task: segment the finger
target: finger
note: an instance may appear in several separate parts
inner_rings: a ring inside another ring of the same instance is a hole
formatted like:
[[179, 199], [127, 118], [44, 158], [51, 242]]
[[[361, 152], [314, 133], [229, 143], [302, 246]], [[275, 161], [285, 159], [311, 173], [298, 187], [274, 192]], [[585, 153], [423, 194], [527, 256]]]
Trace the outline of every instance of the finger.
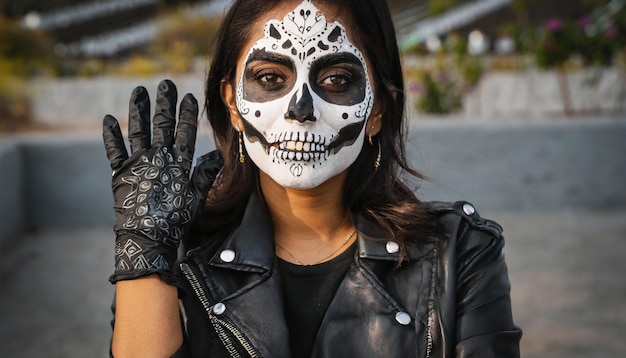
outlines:
[[160, 82], [157, 93], [155, 112], [153, 120], [153, 146], [172, 146], [176, 119], [177, 90], [173, 82], [169, 80], [164, 80]]
[[219, 150], [215, 150], [198, 158], [198, 163], [195, 168], [191, 180], [193, 185], [196, 189], [197, 194], [202, 198], [206, 198], [207, 194], [224, 163], [222, 155]]
[[151, 148], [150, 141], [150, 101], [148, 93], [145, 87], [140, 86], [135, 88], [132, 93], [129, 106], [129, 115], [128, 132], [131, 150], [131, 153], [145, 149]]
[[117, 170], [128, 157], [128, 155], [120, 127], [118, 121], [110, 115], [106, 115], [103, 120], [103, 136], [104, 144], [112, 170]]
[[190, 169], [195, 147], [197, 129], [198, 113], [198, 103], [194, 96], [190, 94], [186, 94], [181, 102], [180, 109], [179, 119], [176, 131], [174, 153], [177, 159], [185, 169]]

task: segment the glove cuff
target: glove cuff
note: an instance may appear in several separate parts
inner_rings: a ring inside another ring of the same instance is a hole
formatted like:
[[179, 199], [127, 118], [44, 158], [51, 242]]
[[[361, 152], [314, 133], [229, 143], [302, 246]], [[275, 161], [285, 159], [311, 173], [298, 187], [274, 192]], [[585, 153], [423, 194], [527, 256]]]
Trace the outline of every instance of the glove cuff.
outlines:
[[172, 267], [176, 259], [176, 248], [163, 245], [146, 238], [139, 236], [126, 234], [117, 238], [115, 248], [115, 273], [108, 279], [112, 283], [122, 280], [131, 280], [157, 273], [166, 283], [176, 286], [176, 279], [173, 273]]

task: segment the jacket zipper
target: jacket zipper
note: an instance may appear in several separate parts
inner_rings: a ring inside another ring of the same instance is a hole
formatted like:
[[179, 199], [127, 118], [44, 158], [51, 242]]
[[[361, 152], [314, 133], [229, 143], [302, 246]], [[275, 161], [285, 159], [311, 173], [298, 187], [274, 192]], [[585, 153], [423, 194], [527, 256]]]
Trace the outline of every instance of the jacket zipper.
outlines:
[[438, 262], [438, 248], [436, 244], [433, 250], [433, 266], [431, 276], [431, 284], [429, 296], [429, 313], [427, 325], [427, 345], [426, 354], [425, 358], [430, 358], [432, 353], [433, 344], [432, 329], [433, 320], [434, 302], [434, 297], [436, 288], [435, 285], [436, 280], [435, 280]]
[[199, 282], [195, 274], [187, 263], [181, 263], [180, 267], [190, 284], [197, 297], [199, 298], [218, 336], [227, 350], [233, 358], [241, 358], [241, 356], [237, 350], [231, 336], [234, 337], [241, 347], [243, 347], [250, 357], [255, 358], [259, 357], [251, 345], [239, 330], [231, 323], [216, 316], [213, 312], [213, 307], [210, 303]]

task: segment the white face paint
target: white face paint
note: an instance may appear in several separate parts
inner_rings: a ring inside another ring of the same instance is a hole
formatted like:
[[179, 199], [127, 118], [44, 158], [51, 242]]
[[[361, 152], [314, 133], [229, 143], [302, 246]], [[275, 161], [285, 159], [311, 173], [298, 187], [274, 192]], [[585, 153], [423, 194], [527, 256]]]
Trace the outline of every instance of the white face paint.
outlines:
[[312, 189], [345, 170], [357, 159], [363, 145], [366, 121], [371, 111], [374, 98], [369, 79], [365, 60], [361, 52], [349, 41], [344, 26], [338, 22], [327, 23], [323, 14], [309, 0], [305, 0], [281, 20], [270, 20], [265, 24], [264, 36], [253, 45], [247, 54], [236, 94], [237, 108], [243, 120], [245, 133], [244, 142], [249, 156], [258, 167], [282, 186], [297, 189]]

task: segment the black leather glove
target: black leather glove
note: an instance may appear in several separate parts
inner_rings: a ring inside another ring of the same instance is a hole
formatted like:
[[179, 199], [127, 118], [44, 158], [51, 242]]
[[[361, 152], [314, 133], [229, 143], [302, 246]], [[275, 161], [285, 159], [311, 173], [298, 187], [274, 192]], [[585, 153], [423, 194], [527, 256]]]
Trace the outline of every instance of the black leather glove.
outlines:
[[114, 230], [116, 234], [115, 255], [115, 272], [110, 278], [111, 283], [158, 273], [167, 283], [175, 285], [175, 279], [171, 268], [176, 258], [178, 245], [182, 237], [202, 208], [209, 189], [223, 164], [221, 154], [215, 151], [201, 157], [191, 176], [190, 174], [196, 139], [198, 108], [197, 100], [190, 94], [185, 95], [180, 105], [178, 125], [176, 127], [176, 114], [177, 92], [175, 85], [168, 79], [159, 84], [153, 121], [152, 141], [150, 131], [150, 100], [145, 87], [136, 87], [132, 94], [130, 104], [128, 131], [131, 153], [129, 158], [117, 119], [109, 115], [105, 116], [103, 122], [103, 140], [113, 172], [112, 185], [116, 218]]

